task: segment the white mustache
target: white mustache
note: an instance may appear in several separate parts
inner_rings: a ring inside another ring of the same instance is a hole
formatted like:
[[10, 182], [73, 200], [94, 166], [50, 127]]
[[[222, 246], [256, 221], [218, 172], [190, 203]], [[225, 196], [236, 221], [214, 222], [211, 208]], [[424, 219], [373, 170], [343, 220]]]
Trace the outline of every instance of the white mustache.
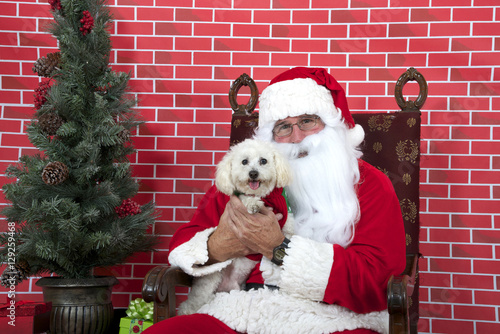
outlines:
[[276, 146], [281, 153], [290, 160], [306, 157], [310, 151], [319, 146], [321, 138], [315, 135], [310, 135], [305, 138], [299, 143], [275, 143]]

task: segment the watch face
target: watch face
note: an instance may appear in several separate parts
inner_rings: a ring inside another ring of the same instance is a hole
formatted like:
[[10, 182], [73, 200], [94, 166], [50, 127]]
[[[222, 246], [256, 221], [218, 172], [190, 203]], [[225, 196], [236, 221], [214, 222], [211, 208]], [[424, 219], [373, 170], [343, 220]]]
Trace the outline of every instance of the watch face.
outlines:
[[275, 253], [275, 258], [278, 260], [283, 260], [283, 259], [286, 255], [285, 249], [283, 248], [279, 248]]

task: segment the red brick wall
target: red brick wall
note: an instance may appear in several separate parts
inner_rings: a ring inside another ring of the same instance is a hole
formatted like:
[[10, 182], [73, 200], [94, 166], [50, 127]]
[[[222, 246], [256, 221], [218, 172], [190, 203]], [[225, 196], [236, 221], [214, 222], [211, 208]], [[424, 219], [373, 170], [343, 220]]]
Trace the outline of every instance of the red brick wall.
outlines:
[[[113, 68], [132, 72], [131, 89], [141, 101], [138, 107], [148, 122], [134, 139], [139, 151], [133, 159], [135, 175], [143, 181], [139, 201], [155, 200], [162, 214], [154, 229], [164, 238], [159, 253], [139, 255], [124, 265], [111, 270], [121, 281], [114, 294], [115, 307], [125, 307], [130, 298], [139, 296], [143, 276], [153, 265], [165, 262], [169, 238], [179, 225], [189, 220], [201, 195], [211, 183], [214, 166], [228, 146], [230, 110], [227, 95], [231, 81], [244, 72], [254, 77], [261, 91], [274, 75], [291, 66], [326, 66], [346, 89], [351, 109], [356, 112], [398, 110], [393, 95], [395, 81], [407, 67], [415, 67], [427, 78], [430, 95], [424, 107], [422, 135], [421, 216], [421, 319], [418, 330], [423, 333], [500, 333], [500, 214], [500, 96], [500, 23], [496, 22], [500, 12], [498, 0], [252, 0], [111, 0], [115, 21], [113, 28]], [[33, 91], [39, 79], [30, 71], [34, 60], [56, 49], [56, 41], [42, 29], [51, 16], [46, 1], [0, 1], [0, 170], [33, 149], [23, 131], [33, 112]], [[25, 299], [41, 299], [40, 292], [33, 280], [22, 284], [17, 291]], [[405, 86], [405, 96], [416, 95], [417, 83]]]

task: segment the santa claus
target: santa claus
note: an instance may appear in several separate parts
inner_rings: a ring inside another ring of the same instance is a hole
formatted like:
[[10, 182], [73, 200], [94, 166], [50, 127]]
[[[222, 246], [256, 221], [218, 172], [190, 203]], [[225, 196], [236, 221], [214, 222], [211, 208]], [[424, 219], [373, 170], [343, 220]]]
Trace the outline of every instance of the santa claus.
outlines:
[[[405, 235], [399, 203], [391, 183], [384, 174], [362, 160], [358, 146], [364, 138], [364, 132], [353, 120], [348, 108], [344, 90], [326, 70], [314, 68], [293, 68], [274, 78], [260, 97], [259, 125], [256, 138], [272, 142], [287, 156], [294, 171], [293, 183], [285, 189], [292, 213], [288, 214], [279, 188], [266, 199], [267, 206], [255, 214], [249, 214], [237, 196], [227, 197], [212, 187], [202, 200], [192, 220], [177, 231], [170, 244], [169, 262], [199, 279], [181, 312], [185, 314], [161, 322], [149, 328], [145, 333], [359, 333], [388, 333], [388, 317], [386, 302], [386, 288], [389, 277], [402, 272], [405, 266]], [[221, 280], [210, 277], [231, 265], [232, 259], [250, 254], [262, 256], [241, 290], [217, 291]]]

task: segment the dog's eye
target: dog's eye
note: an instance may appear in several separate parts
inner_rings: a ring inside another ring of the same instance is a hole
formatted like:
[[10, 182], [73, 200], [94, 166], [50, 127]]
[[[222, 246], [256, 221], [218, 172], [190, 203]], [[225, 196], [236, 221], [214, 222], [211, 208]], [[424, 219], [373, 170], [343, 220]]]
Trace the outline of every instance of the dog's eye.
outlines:
[[262, 158], [261, 157], [260, 164], [263, 165], [267, 164], [267, 159]]
[[248, 160], [247, 159], [243, 159], [245, 160], [242, 160], [241, 164], [242, 162], [242, 165], [247, 165], [248, 164]]

